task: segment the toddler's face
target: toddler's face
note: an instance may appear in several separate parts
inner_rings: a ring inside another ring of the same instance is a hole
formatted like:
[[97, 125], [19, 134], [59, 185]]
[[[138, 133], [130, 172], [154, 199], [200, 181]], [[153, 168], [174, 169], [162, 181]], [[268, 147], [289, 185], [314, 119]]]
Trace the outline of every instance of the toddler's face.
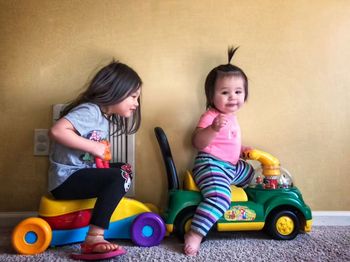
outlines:
[[141, 92], [141, 88], [138, 89], [138, 90], [127, 97], [119, 103], [114, 105], [108, 106], [107, 109], [107, 114], [117, 114], [123, 117], [131, 117], [139, 105], [138, 100], [139, 97]]
[[229, 114], [235, 113], [241, 108], [244, 103], [245, 94], [244, 87], [244, 81], [242, 77], [236, 76], [224, 76], [216, 80], [215, 87], [214, 97], [213, 98], [213, 102], [217, 110], [221, 111], [222, 113]]

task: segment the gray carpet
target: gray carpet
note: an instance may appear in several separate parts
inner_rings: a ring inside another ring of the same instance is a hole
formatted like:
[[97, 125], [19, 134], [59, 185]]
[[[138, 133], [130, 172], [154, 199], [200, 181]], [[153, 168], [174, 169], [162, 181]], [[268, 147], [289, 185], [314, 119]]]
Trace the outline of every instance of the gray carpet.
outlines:
[[[124, 246], [127, 251], [126, 255], [105, 261], [183, 261], [276, 261], [350, 261], [350, 226], [318, 226], [313, 228], [312, 232], [307, 234], [299, 234], [294, 240], [288, 241], [280, 241], [272, 240], [262, 232], [244, 232], [222, 233], [215, 233], [209, 236], [207, 241], [203, 243], [200, 253], [196, 258], [188, 257], [182, 254], [182, 243], [173, 237], [169, 237], [163, 240], [162, 244], [157, 247], [146, 248], [136, 247], [129, 241], [119, 241], [118, 243]], [[24, 256], [15, 254], [10, 245], [10, 229], [0, 229], [0, 261], [22, 262], [23, 261], [74, 261], [68, 258], [71, 252], [76, 252], [80, 249], [78, 245], [73, 245], [56, 248], [51, 248], [41, 254], [33, 256]]]

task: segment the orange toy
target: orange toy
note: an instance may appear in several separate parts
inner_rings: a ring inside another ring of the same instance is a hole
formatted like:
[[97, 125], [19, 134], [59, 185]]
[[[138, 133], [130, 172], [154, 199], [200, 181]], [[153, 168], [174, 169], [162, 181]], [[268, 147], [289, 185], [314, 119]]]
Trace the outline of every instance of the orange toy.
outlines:
[[96, 158], [95, 159], [96, 166], [99, 168], [109, 168], [109, 162], [111, 159], [110, 143], [106, 140], [103, 140], [100, 142], [106, 145], [104, 155], [104, 159]]

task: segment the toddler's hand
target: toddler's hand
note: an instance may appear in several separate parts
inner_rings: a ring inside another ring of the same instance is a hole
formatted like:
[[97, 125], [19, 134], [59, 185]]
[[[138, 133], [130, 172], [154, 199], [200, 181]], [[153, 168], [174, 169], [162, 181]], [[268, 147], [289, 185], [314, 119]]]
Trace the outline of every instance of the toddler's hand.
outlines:
[[245, 154], [246, 152], [254, 149], [253, 147], [247, 146], [243, 146], [242, 144], [241, 148], [241, 152], [240, 157], [244, 159], [245, 157], [246, 159], [246, 154]]
[[213, 121], [211, 127], [214, 131], [219, 132], [222, 127], [226, 126], [228, 121], [227, 120], [223, 114], [219, 114]]

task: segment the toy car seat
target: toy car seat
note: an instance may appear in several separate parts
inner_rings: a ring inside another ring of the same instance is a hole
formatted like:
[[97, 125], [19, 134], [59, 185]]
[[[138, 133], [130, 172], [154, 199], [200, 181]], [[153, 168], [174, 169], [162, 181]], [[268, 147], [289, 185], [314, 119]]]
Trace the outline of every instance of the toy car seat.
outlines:
[[[168, 189], [179, 189], [179, 184], [177, 172], [172, 156], [171, 150], [169, 145], [168, 140], [164, 131], [161, 127], [155, 127], [154, 130], [156, 136], [162, 153], [163, 158], [166, 168], [168, 180]], [[187, 170], [185, 173], [183, 183], [183, 189], [193, 191], [200, 191], [194, 180], [191, 171]], [[248, 199], [246, 194], [243, 188], [237, 187], [231, 184], [231, 201], [247, 201]]]

